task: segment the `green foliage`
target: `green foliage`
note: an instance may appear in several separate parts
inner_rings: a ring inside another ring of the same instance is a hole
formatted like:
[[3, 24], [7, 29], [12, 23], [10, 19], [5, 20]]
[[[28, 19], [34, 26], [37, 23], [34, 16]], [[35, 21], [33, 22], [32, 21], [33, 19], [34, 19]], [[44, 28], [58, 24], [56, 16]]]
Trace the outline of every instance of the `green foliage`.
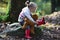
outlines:
[[2, 20], [1, 15], [0, 17], [0, 23]]
[[40, 26], [41, 31], [42, 30], [46, 28], [44, 26]]
[[5, 14], [7, 15], [0, 15], [0, 23], [2, 21], [6, 21], [8, 16], [10, 15]]
[[[38, 16], [43, 16], [44, 15], [52, 13], [51, 12], [51, 0], [30, 0], [32, 1], [36, 3], [37, 3], [38, 7], [37, 11], [36, 11]], [[42, 15], [40, 15], [40, 14], [41, 14]]]
[[3, 2], [0, 3], [0, 22], [3, 21], [4, 21], [8, 20], [9, 14], [8, 13], [10, 9], [10, 5], [11, 1], [9, 0], [10, 1], [6, 0], [2, 0], [8, 3], [6, 4]]

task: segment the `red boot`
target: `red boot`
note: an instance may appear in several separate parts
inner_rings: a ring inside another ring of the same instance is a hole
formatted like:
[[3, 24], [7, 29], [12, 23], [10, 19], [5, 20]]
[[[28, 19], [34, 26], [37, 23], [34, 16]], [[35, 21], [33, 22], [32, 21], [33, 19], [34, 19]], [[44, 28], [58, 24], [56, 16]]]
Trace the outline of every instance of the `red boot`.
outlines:
[[32, 38], [30, 35], [30, 30], [28, 29], [26, 30], [25, 31], [25, 38], [29, 38], [28, 39]]

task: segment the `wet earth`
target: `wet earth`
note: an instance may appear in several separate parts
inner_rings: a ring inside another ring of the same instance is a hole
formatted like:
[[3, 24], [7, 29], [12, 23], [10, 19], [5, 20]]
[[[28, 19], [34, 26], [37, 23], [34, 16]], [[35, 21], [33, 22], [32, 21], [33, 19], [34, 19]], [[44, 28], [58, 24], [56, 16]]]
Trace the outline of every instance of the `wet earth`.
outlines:
[[[7, 35], [5, 38], [2, 38], [0, 37], [0, 40], [60, 40], [60, 28], [57, 29], [56, 28], [51, 28], [52, 29], [44, 28], [43, 30], [39, 29], [39, 28], [35, 28], [35, 32], [37, 34], [33, 35], [33, 34], [31, 34], [32, 38], [31, 39], [26, 39], [26, 38], [24, 38], [24, 35], [26, 35], [24, 34], [24, 30], [20, 29], [16, 31], [8, 32]], [[3, 30], [2, 30], [3, 28], [5, 28], [5, 27], [2, 27], [0, 28], [0, 32], [2, 32]], [[17, 35], [16, 32], [18, 32]], [[19, 31], [20, 30], [20, 32]], [[0, 25], [1, 26], [1, 25]], [[2, 29], [1, 28], [2, 28]]]

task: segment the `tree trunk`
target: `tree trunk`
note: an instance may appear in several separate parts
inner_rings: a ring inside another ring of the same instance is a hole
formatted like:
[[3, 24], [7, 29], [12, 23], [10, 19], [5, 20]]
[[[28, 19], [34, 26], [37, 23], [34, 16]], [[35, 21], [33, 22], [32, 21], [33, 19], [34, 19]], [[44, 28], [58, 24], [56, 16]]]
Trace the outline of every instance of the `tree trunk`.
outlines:
[[11, 8], [9, 14], [9, 20], [12, 22], [17, 22], [18, 20], [19, 13], [20, 13], [22, 8], [25, 6], [25, 1], [27, 0], [11, 0]]
[[51, 6], [52, 10], [51, 8], [52, 12], [57, 11], [55, 9], [57, 5], [56, 4], [56, 0], [51, 0]]

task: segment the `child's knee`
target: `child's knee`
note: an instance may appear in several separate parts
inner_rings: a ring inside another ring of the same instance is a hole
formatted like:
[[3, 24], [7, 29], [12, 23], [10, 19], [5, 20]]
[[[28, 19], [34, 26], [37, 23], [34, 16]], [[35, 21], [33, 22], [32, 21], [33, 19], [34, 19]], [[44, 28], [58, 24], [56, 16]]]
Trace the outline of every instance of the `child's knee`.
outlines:
[[27, 25], [29, 23], [25, 22], [23, 23]]
[[29, 20], [26, 18], [24, 18], [24, 21], [27, 22]]

